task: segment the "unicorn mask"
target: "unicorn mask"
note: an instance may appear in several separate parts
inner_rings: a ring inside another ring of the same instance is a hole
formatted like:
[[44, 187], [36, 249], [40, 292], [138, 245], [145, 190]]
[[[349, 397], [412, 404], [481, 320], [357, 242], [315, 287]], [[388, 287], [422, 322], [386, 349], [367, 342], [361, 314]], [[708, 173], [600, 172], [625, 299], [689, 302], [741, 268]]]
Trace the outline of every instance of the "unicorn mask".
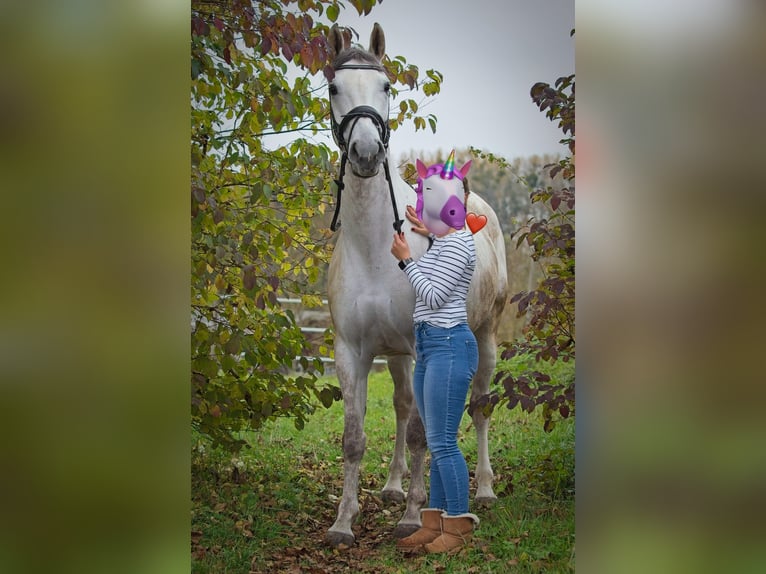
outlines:
[[418, 176], [416, 213], [419, 219], [423, 222], [430, 232], [436, 235], [442, 235], [448, 232], [450, 228], [461, 229], [465, 226], [466, 214], [462, 181], [469, 171], [471, 164], [470, 160], [459, 169], [455, 169], [455, 152], [453, 149], [445, 164], [435, 164], [427, 167], [418, 159], [416, 165]]

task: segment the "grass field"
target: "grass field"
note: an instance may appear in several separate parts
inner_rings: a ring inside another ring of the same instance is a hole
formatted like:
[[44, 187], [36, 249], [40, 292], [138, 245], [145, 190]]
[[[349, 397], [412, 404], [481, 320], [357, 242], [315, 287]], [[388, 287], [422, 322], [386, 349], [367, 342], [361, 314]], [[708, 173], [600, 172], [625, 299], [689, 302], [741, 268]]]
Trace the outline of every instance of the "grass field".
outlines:
[[[574, 418], [558, 423], [551, 433], [544, 433], [539, 415], [500, 408], [493, 414], [490, 430], [490, 452], [498, 500], [490, 509], [471, 508], [482, 520], [470, 546], [454, 556], [424, 556], [406, 559], [396, 550], [391, 534], [404, 509], [404, 504], [385, 504], [378, 495], [385, 481], [393, 445], [394, 415], [391, 402], [392, 384], [387, 372], [371, 375], [365, 430], [369, 439], [360, 477], [360, 515], [353, 529], [358, 543], [344, 552], [325, 547], [322, 537], [334, 521], [337, 503], [342, 493], [342, 403], [336, 403], [329, 409], [320, 408], [301, 431], [297, 431], [290, 420], [280, 420], [246, 437], [251, 446], [234, 458], [210, 448], [198, 435], [193, 437], [192, 472], [192, 573], [201, 573], [397, 573], [574, 572]], [[476, 442], [470, 418], [465, 415], [458, 438], [473, 477], [476, 461]], [[557, 376], [573, 376], [573, 365], [556, 365]]]

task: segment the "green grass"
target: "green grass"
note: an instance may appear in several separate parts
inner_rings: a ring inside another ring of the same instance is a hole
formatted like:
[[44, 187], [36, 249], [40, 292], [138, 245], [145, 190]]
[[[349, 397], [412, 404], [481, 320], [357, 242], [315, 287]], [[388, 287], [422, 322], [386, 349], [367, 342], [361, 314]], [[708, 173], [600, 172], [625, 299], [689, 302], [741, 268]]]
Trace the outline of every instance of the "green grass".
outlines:
[[[490, 430], [490, 452], [498, 501], [490, 509], [470, 508], [482, 519], [471, 546], [453, 556], [426, 556], [405, 559], [395, 548], [391, 533], [404, 510], [404, 505], [386, 505], [378, 495], [385, 482], [393, 444], [395, 419], [391, 402], [392, 384], [387, 372], [371, 375], [365, 425], [368, 441], [360, 477], [360, 515], [354, 527], [357, 544], [344, 552], [325, 547], [322, 537], [334, 521], [337, 502], [342, 493], [342, 403], [336, 403], [329, 409], [319, 409], [302, 431], [297, 431], [290, 420], [279, 420], [259, 432], [245, 436], [252, 447], [234, 457], [213, 450], [200, 438], [196, 436], [192, 464], [192, 573], [303, 572], [317, 574], [340, 572], [410, 573], [563, 572], [574, 571], [574, 418], [559, 422], [550, 433], [544, 433], [539, 415], [501, 408], [493, 414]], [[459, 439], [473, 478], [476, 460], [476, 438], [469, 416], [464, 416]], [[565, 375], [572, 376], [574, 365], [564, 366]]]

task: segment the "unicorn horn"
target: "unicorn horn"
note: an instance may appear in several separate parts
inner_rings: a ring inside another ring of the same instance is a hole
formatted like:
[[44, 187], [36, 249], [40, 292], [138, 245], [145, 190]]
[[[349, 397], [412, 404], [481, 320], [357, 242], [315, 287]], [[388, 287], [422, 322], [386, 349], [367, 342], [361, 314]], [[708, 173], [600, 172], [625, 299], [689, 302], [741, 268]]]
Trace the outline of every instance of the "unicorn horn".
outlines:
[[440, 177], [443, 179], [450, 180], [453, 178], [454, 174], [455, 154], [455, 150], [453, 149], [450, 154], [446, 162], [443, 167]]

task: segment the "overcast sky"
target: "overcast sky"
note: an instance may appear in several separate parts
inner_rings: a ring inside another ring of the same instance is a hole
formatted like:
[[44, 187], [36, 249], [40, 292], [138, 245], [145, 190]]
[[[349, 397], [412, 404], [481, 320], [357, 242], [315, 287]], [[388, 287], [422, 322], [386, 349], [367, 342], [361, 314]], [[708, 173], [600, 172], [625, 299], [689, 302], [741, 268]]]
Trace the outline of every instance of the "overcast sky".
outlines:
[[[436, 69], [444, 75], [441, 92], [420, 109], [423, 114], [434, 113], [438, 119], [436, 135], [428, 128], [415, 133], [411, 124], [392, 133], [390, 148], [394, 158], [409, 151], [463, 148], [470, 145], [508, 158], [547, 153], [563, 153], [566, 149], [557, 142], [565, 136], [533, 103], [529, 94], [531, 86], [539, 80], [553, 84], [557, 78], [575, 73], [574, 38], [569, 35], [575, 25], [574, 0], [383, 0], [369, 15], [360, 17], [352, 7], [341, 12], [337, 24], [354, 28], [359, 34], [359, 42], [367, 48], [373, 23], [380, 23], [385, 33], [387, 55], [400, 55], [418, 67], [423, 78], [427, 69]], [[405, 91], [401, 96], [419, 101], [424, 97], [422, 93]]]

